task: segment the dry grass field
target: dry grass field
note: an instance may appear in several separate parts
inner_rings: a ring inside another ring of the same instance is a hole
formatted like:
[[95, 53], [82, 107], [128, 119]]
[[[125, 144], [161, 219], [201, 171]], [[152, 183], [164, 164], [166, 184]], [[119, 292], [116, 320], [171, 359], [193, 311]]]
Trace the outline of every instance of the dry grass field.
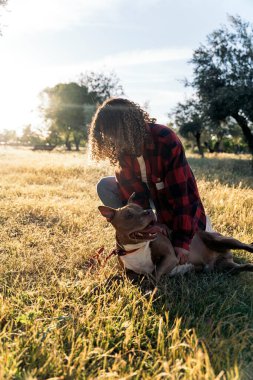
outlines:
[[[99, 178], [112, 172], [108, 165], [88, 164], [85, 153], [35, 152], [1, 147], [0, 152], [0, 223], [1, 233], [0, 256], [0, 379], [63, 379], [149, 379], [230, 380], [253, 379], [253, 273], [243, 273], [236, 276], [221, 274], [194, 274], [174, 279], [163, 278], [157, 289], [152, 292], [146, 286], [132, 284], [123, 276], [114, 276], [119, 273], [115, 258], [110, 259], [104, 267], [100, 266], [89, 269], [87, 259], [93, 256], [98, 248], [104, 245], [108, 254], [114, 246], [114, 230], [97, 212], [99, 202], [94, 188]], [[253, 178], [251, 174], [249, 157], [220, 155], [202, 159], [192, 155], [189, 160], [196, 177], [203, 202], [216, 230], [248, 242], [253, 242]], [[239, 251], [235, 254], [238, 261], [253, 261], [252, 254]]]

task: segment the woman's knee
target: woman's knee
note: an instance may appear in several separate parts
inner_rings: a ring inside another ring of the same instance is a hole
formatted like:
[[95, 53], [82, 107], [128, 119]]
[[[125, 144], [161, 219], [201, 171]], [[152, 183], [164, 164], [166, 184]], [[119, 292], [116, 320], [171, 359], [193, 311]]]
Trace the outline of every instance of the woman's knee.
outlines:
[[110, 207], [117, 208], [122, 207], [122, 203], [119, 192], [118, 186], [115, 177], [105, 177], [101, 179], [100, 180], [97, 185], [97, 193], [103, 204]]
[[100, 193], [106, 191], [112, 191], [117, 187], [117, 183], [116, 182], [115, 177], [104, 177], [100, 179], [100, 180], [97, 184], [97, 192]]

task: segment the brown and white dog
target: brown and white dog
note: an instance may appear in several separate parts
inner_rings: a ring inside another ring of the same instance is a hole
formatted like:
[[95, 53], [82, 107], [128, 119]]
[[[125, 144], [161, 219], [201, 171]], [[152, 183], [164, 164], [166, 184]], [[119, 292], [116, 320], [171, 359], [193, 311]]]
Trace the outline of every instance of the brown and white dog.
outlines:
[[129, 198], [127, 205], [119, 209], [115, 209], [105, 206], [98, 206], [99, 210], [104, 217], [112, 224], [116, 231], [117, 252], [121, 265], [125, 268], [139, 274], [154, 274], [157, 282], [165, 272], [171, 276], [185, 273], [194, 270], [207, 270], [239, 272], [244, 271], [253, 271], [253, 264], [238, 264], [233, 261], [233, 256], [229, 249], [242, 249], [253, 253], [253, 244], [245, 244], [233, 238], [223, 236], [215, 232], [210, 232], [198, 231], [194, 236], [190, 246], [189, 263], [180, 265], [175, 253], [174, 249], [169, 239], [161, 233], [161, 228], [156, 223], [156, 219], [152, 210], [143, 210], [143, 208], [133, 202], [134, 194]]

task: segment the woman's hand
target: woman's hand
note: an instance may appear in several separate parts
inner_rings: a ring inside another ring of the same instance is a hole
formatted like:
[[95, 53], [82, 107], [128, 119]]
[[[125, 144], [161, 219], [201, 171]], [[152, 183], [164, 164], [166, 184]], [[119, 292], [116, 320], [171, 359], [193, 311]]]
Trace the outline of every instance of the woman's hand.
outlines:
[[[175, 253], [179, 260], [179, 264], [184, 264], [189, 262], [189, 251], [186, 250], [186, 249], [179, 247], [174, 247]], [[154, 224], [160, 228], [160, 233], [167, 237], [171, 240], [171, 234], [172, 232], [166, 224], [158, 223], [156, 223]]]
[[185, 250], [184, 248], [178, 247], [174, 247], [176, 253], [176, 257], [177, 256], [179, 260], [179, 264], [184, 264], [189, 262], [189, 251]]

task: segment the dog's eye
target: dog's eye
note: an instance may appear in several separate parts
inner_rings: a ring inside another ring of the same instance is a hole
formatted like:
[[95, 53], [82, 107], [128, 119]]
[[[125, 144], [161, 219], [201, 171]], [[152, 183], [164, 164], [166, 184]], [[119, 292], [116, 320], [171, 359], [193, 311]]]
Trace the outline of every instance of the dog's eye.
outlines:
[[126, 220], [127, 219], [129, 219], [133, 218], [134, 215], [128, 210], [125, 215]]

